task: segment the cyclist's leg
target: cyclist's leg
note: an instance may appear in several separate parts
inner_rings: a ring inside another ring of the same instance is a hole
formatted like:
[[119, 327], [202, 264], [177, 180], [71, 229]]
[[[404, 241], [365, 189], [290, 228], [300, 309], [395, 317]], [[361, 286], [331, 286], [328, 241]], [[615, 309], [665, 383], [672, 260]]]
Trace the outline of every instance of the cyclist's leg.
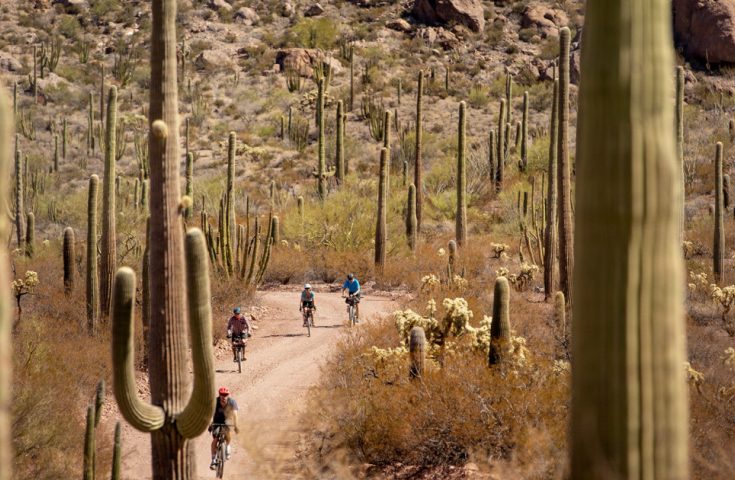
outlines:
[[226, 452], [228, 459], [231, 453], [231, 446], [230, 448], [231, 440], [231, 431], [228, 427], [225, 431]]
[[213, 435], [211, 446], [211, 460], [210, 469], [214, 469], [216, 465], [216, 459], [217, 441], [217, 437], [216, 430], [212, 431]]

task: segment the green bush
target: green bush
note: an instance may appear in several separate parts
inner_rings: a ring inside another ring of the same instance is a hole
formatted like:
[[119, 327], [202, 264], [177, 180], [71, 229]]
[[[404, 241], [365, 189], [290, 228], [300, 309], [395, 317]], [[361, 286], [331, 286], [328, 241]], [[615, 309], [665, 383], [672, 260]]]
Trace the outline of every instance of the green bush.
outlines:
[[302, 18], [287, 31], [284, 39], [286, 46], [304, 48], [316, 48], [324, 50], [330, 50], [336, 46], [339, 34], [339, 28], [338, 23], [331, 19], [327, 18]]

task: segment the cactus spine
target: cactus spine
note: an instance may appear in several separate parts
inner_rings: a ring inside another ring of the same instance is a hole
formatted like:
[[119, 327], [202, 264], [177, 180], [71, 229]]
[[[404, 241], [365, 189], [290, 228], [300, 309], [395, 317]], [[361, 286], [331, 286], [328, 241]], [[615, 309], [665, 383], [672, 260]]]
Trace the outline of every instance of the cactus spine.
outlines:
[[375, 264], [379, 272], [383, 273], [385, 265], [386, 255], [386, 244], [387, 228], [386, 224], [387, 216], [386, 198], [387, 194], [388, 161], [389, 151], [387, 148], [382, 148], [380, 155], [380, 165], [378, 185], [378, 189], [377, 222], [375, 232]]
[[528, 127], [529, 105], [529, 92], [525, 91], [523, 95], [523, 106], [521, 126], [520, 151], [520, 169], [523, 173], [527, 171], [528, 163]]
[[113, 85], [109, 91], [109, 95], [107, 107], [105, 139], [105, 159], [103, 183], [103, 198], [100, 269], [100, 310], [102, 318], [107, 318], [109, 314], [113, 278], [116, 267], [116, 211], [115, 185], [116, 175], [115, 160], [116, 144], [117, 88]]
[[569, 68], [570, 34], [569, 27], [562, 27], [560, 31], [559, 84], [558, 105], [557, 109], [558, 119], [557, 167], [558, 211], [558, 250], [559, 272], [559, 285], [568, 303], [572, 303], [572, 275], [574, 262], [573, 251], [573, 229], [571, 207], [571, 187], [569, 151], [568, 143], [569, 105], [569, 92], [570, 72]]
[[336, 119], [336, 145], [335, 158], [336, 170], [335, 175], [337, 182], [341, 184], [343, 182], [345, 173], [344, 162], [344, 156], [345, 152], [344, 145], [344, 120], [343, 103], [340, 99], [337, 104]]
[[544, 239], [544, 292], [545, 300], [548, 300], [554, 292], [556, 280], [557, 216], [557, 184], [556, 180], [557, 162], [557, 136], [558, 80], [555, 79], [553, 88], [551, 117], [550, 126], [550, 138], [548, 158], [548, 167], [547, 172], [549, 180], [547, 184], [546, 211], [546, 227]]
[[674, 60], [671, 26], [671, 3], [665, 0], [623, 0], [616, 2], [593, 0], [586, 3], [585, 35], [582, 49], [579, 118], [577, 145], [576, 220], [575, 245], [576, 253], [573, 307], [573, 360], [578, 367], [572, 370], [571, 447], [571, 479], [612, 478], [659, 480], [688, 480], [688, 391], [682, 367], [685, 360], [684, 311], [684, 268], [679, 234], [681, 172], [676, 155], [672, 75]]
[[32, 258], [34, 254], [35, 234], [35, 216], [32, 212], [28, 212], [26, 216], [26, 257]]
[[416, 108], [415, 143], [414, 182], [416, 190], [416, 198], [417, 236], [421, 233], [422, 223], [423, 185], [422, 178], [422, 108], [423, 86], [424, 81], [423, 76], [423, 72], [419, 70], [418, 77]]
[[[9, 480], [13, 478], [12, 469], [13, 462], [11, 420], [10, 414], [12, 395], [11, 379], [12, 375], [12, 353], [11, 332], [13, 319], [10, 309], [11, 301], [9, 288], [3, 288], [0, 292], [0, 480]], [[11, 145], [15, 120], [10, 110], [9, 101], [6, 97], [3, 89], [0, 89], [0, 198], [6, 199], [8, 195], [7, 180], [11, 170]], [[7, 252], [4, 243], [0, 248], [0, 284], [7, 285], [11, 284]], [[0, 215], [0, 238], [8, 238], [9, 230], [8, 215]]]
[[466, 162], [465, 158], [466, 142], [466, 104], [463, 100], [459, 105], [458, 145], [457, 162], [457, 178], [456, 183], [457, 196], [455, 233], [456, 239], [460, 247], [465, 245], [467, 234], [467, 210], [466, 187]]
[[507, 351], [510, 340], [509, 301], [509, 287], [508, 280], [504, 277], [497, 277], [495, 281], [493, 303], [493, 310], [490, 336], [489, 363], [491, 366], [501, 363]]
[[412, 183], [408, 188], [408, 192], [406, 214], [406, 234], [409, 247], [412, 253], [415, 253], [417, 245], [417, 238], [416, 199], [416, 191], [415, 187]]
[[[186, 178], [185, 193], [192, 201], [192, 206], [187, 207], [185, 213], [185, 217], [187, 220], [192, 218], [193, 212], [193, 202], [194, 198], [193, 193], [193, 166], [194, 160], [193, 153], [189, 152], [186, 157], [186, 165], [185, 174]], [[188, 118], [187, 120], [187, 126], [188, 124]]]
[[76, 258], [75, 249], [75, 239], [74, 230], [70, 227], [66, 227], [63, 233], [63, 259], [64, 281], [64, 290], [66, 295], [70, 295], [74, 291], [75, 275], [74, 263]]
[[88, 201], [87, 236], [87, 254], [86, 277], [86, 299], [87, 321], [88, 331], [90, 335], [96, 335], [97, 325], [99, 317], [99, 290], [97, 240], [97, 196], [99, 179], [97, 175], [92, 175], [89, 180]]
[[416, 326], [411, 329], [409, 337], [409, 350], [410, 356], [409, 379], [419, 379], [423, 376], [425, 365], [425, 358], [426, 342], [425, 333], [422, 327]]
[[676, 102], [675, 117], [676, 129], [677, 157], [682, 172], [681, 179], [682, 183], [681, 190], [681, 201], [682, 207], [681, 211], [682, 215], [680, 221], [680, 236], [682, 240], [684, 239], [685, 219], [685, 185], [684, 146], [684, 116], [683, 112], [684, 104], [684, 90], [685, 86], [684, 69], [681, 65], [676, 68]]
[[[176, 0], [152, 0], [151, 73], [149, 119], [151, 127], [149, 139], [151, 227], [150, 268], [151, 318], [149, 340], [149, 377], [151, 404], [142, 402], [137, 396], [132, 357], [132, 309], [135, 291], [135, 274], [125, 267], [116, 274], [113, 333], [114, 392], [123, 417], [137, 429], [151, 433], [153, 479], [190, 479], [195, 475], [192, 443], [188, 440], [202, 434], [210, 420], [213, 410], [214, 375], [212, 350], [209, 275], [205, 240], [201, 231], [193, 229], [186, 234], [186, 259], [182, 247], [179, 175], [178, 107], [176, 69]], [[185, 357], [187, 347], [185, 322], [187, 311], [187, 302], [194, 377], [193, 391], [185, 407], [190, 384]]]
[[501, 99], [499, 108], [497, 134], [497, 152], [495, 156], [496, 163], [495, 184], [496, 193], [502, 191], [504, 179], [505, 153], [506, 129], [506, 99]]
[[724, 205], [723, 196], [723, 176], [722, 172], [723, 152], [723, 144], [718, 141], [716, 145], [715, 166], [715, 197], [714, 228], [713, 251], [713, 270], [715, 282], [720, 283], [724, 282], [724, 262], [725, 236], [723, 218]]
[[320, 78], [318, 82], [317, 111], [318, 133], [318, 160], [317, 183], [317, 189], [320, 199], [324, 200], [327, 194], [326, 175], [325, 130], [324, 116], [323, 112], [324, 108], [324, 91], [325, 87], [324, 78]]

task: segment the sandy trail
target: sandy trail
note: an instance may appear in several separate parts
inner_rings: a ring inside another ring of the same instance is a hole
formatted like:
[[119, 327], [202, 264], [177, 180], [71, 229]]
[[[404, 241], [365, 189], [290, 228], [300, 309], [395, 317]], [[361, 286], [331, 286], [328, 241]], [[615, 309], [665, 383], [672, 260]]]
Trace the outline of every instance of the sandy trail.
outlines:
[[[338, 293], [317, 293], [317, 313], [311, 338], [307, 338], [298, 310], [298, 290], [260, 292], [257, 303], [267, 308], [267, 318], [259, 319], [259, 328], [248, 344], [242, 375], [238, 373], [230, 354], [221, 356], [215, 362], [217, 385], [227, 385], [240, 406], [240, 434], [234, 442], [232, 459], [226, 463], [225, 478], [234, 480], [251, 479], [288, 478], [289, 462], [297, 448], [299, 437], [298, 419], [307, 389], [318, 381], [321, 365], [332, 350], [341, 331], [347, 328], [345, 303]], [[123, 479], [150, 479], [150, 436], [139, 433], [127, 425], [123, 429]], [[209, 450], [210, 436], [206, 433], [195, 440], [195, 449], [198, 479], [214, 478], [214, 473], [208, 469], [210, 458]], [[388, 312], [394, 305], [389, 298], [368, 296], [361, 303], [361, 318], [369, 320], [373, 315]]]

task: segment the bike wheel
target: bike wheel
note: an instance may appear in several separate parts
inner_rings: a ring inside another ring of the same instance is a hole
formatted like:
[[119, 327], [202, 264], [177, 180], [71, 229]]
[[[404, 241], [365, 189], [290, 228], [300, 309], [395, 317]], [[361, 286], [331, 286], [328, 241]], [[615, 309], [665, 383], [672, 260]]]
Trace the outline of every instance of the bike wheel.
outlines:
[[226, 458], [226, 447], [224, 442], [221, 442], [219, 446], [218, 445], [218, 450], [217, 454], [218, 460], [216, 474], [216, 478], [223, 478], [224, 465]]
[[239, 347], [237, 353], [238, 373], [240, 373], [242, 372], [242, 365], [243, 351], [242, 346], [240, 349]]
[[349, 317], [350, 327], [355, 326], [355, 309], [354, 305], [350, 305], [349, 308]]

